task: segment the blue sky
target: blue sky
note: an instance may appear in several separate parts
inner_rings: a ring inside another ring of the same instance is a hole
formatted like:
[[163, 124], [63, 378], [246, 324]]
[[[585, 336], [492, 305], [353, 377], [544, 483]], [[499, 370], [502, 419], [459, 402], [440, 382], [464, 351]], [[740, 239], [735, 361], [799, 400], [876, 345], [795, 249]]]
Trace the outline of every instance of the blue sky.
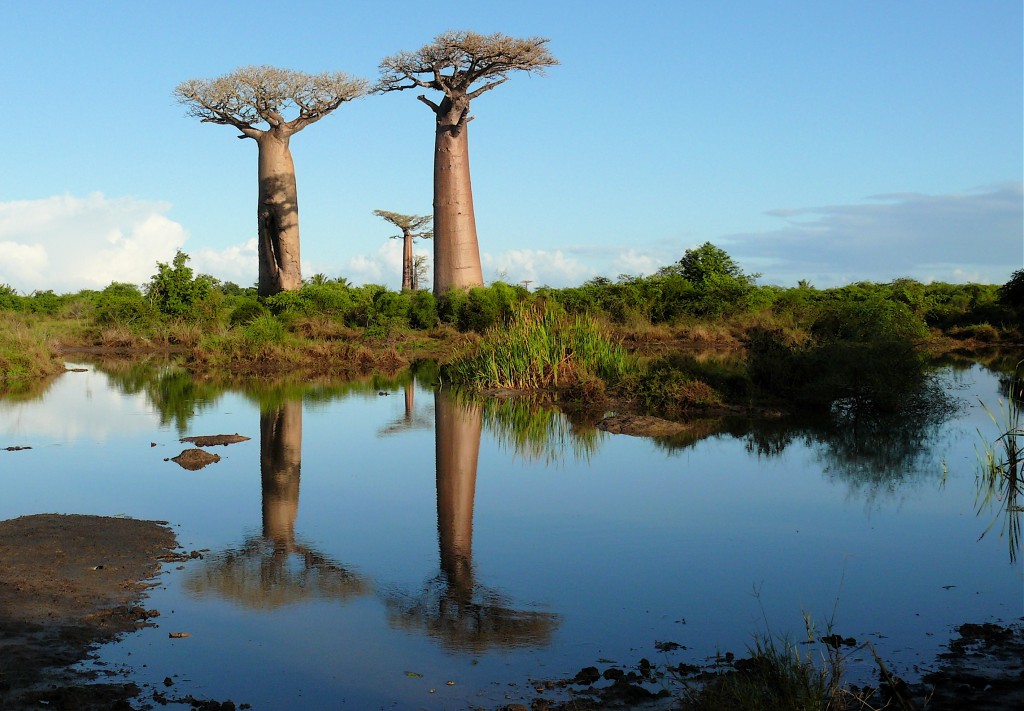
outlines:
[[[181, 247], [199, 270], [246, 285], [255, 281], [256, 145], [236, 138], [234, 129], [190, 120], [171, 93], [184, 79], [215, 77], [247, 64], [269, 64], [313, 72], [338, 70], [373, 79], [383, 56], [416, 49], [447, 28], [546, 37], [561, 65], [540, 76], [520, 75], [474, 102], [470, 141], [475, 200], [485, 278], [565, 286], [599, 275], [648, 274], [708, 240], [725, 249], [748, 271], [762, 273], [761, 283], [830, 285], [909, 276], [922, 280], [1004, 282], [1024, 261], [1023, 16], [1020, 0], [908, 1], [559, 2], [479, 3], [441, 12], [429, 3], [252, 2], [12, 2], [1, 11], [6, 129], [0, 133], [0, 280], [20, 290], [100, 288], [114, 280], [142, 283]], [[291, 139], [299, 189], [303, 271], [399, 286], [401, 246], [373, 209], [425, 214], [431, 211], [433, 115], [408, 91], [349, 103]]]

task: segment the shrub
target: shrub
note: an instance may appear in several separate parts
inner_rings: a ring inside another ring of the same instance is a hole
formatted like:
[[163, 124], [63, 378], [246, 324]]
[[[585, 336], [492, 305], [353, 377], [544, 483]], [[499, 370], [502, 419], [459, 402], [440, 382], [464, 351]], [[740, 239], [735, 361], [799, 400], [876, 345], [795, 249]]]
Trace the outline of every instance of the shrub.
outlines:
[[440, 321], [457, 327], [459, 323], [462, 311], [468, 300], [468, 295], [466, 291], [459, 289], [452, 289], [440, 296], [437, 300], [437, 308]]
[[918, 388], [924, 379], [924, 361], [916, 346], [916, 339], [927, 332], [921, 320], [912, 314], [906, 304], [887, 301], [874, 297], [863, 301], [837, 302], [825, 309], [811, 327], [809, 341], [803, 344], [779, 329], [752, 329], [748, 343], [748, 368], [752, 381], [765, 391], [810, 407], [827, 408], [842, 400], [852, 407], [890, 411], [898, 409], [904, 396]]
[[13, 287], [0, 282], [0, 310], [10, 310], [15, 311], [22, 310], [23, 306], [23, 297], [17, 294]]
[[24, 309], [32, 313], [37, 313], [50, 315], [54, 315], [60, 310], [67, 299], [57, 295], [51, 290], [46, 290], [42, 291], [35, 291], [29, 296], [24, 298], [22, 302]]
[[197, 303], [206, 298], [211, 289], [212, 278], [202, 275], [193, 279], [193, 270], [185, 264], [191, 258], [182, 251], [178, 249], [170, 267], [167, 263], [157, 262], [157, 273], [153, 275], [150, 282], [146, 287], [146, 295], [158, 310], [165, 315], [174, 316], [187, 315]]
[[948, 331], [948, 335], [953, 338], [960, 340], [969, 340], [971, 339], [986, 343], [997, 343], [1000, 339], [1000, 334], [998, 330], [990, 324], [985, 323], [959, 327], [954, 327]]
[[97, 296], [95, 318], [98, 323], [105, 325], [121, 325], [131, 327], [150, 325], [158, 318], [158, 314], [152, 303], [146, 300], [137, 286], [127, 283], [113, 282]]
[[229, 323], [233, 326], [246, 325], [255, 318], [270, 313], [267, 307], [254, 298], [246, 298], [239, 301], [232, 310], [229, 317]]
[[430, 329], [435, 327], [439, 321], [437, 302], [431, 291], [419, 290], [410, 293], [408, 297], [409, 303], [409, 322], [412, 327], [418, 329]]
[[482, 332], [498, 323], [502, 314], [502, 305], [493, 290], [482, 287], [470, 289], [467, 300], [459, 316], [458, 325], [460, 330]]
[[243, 329], [243, 338], [250, 345], [255, 346], [265, 344], [279, 344], [283, 342], [285, 337], [284, 324], [271, 314], [266, 313], [253, 317]]

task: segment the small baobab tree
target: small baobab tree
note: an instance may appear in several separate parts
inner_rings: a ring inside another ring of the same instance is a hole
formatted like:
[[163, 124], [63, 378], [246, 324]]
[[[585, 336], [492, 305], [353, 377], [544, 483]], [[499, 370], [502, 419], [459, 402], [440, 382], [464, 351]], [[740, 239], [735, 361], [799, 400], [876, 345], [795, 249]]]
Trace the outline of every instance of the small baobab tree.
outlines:
[[559, 64], [547, 48], [548, 39], [537, 37], [522, 39], [499, 34], [483, 35], [466, 31], [448, 31], [437, 36], [433, 42], [414, 52], [401, 52], [383, 60], [380, 65], [381, 77], [375, 89], [379, 93], [420, 87], [440, 91], [444, 94], [438, 104], [422, 94], [417, 97], [435, 113], [434, 186], [434, 292], [439, 295], [452, 288], [466, 288], [483, 285], [473, 203], [469, 163], [467, 124], [471, 120], [470, 103], [484, 93], [505, 82], [512, 71], [543, 74], [544, 68]]
[[[365, 95], [368, 89], [367, 81], [340, 72], [313, 74], [267, 66], [247, 66], [216, 79], [192, 79], [179, 84], [173, 92], [177, 100], [188, 107], [188, 114], [205, 122], [232, 126], [240, 131], [239, 138], [251, 138], [258, 144], [258, 209], [259, 295], [268, 295], [282, 291], [298, 289], [301, 285], [297, 193], [294, 166], [289, 145], [291, 136], [335, 110], [343, 103]], [[296, 114], [290, 121], [285, 114]]]
[[420, 289], [425, 282], [429, 269], [426, 254], [418, 254], [414, 256], [413, 264], [412, 289], [415, 291]]
[[401, 234], [392, 236], [391, 239], [403, 239], [402, 291], [414, 290], [418, 286], [414, 267], [413, 242], [415, 238], [426, 239], [433, 237], [433, 230], [425, 228], [429, 225], [432, 219], [430, 215], [409, 215], [382, 210], [374, 210], [374, 214], [382, 218], [401, 230]]

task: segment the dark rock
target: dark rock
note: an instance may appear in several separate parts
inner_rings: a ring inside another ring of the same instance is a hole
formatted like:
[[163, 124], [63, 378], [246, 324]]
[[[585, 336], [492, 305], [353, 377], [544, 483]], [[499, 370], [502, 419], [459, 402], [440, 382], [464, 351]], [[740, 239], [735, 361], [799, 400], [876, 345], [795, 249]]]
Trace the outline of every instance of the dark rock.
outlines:
[[600, 679], [601, 675], [597, 668], [592, 666], [581, 669], [573, 679], [573, 683], [584, 685], [589, 685], [594, 683]]

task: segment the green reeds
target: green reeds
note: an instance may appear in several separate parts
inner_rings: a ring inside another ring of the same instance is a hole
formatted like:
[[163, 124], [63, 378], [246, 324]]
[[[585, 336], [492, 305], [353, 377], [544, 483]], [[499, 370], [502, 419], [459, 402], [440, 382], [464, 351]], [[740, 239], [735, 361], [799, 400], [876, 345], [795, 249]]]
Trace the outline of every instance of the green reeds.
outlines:
[[1018, 367], [1008, 385], [1008, 395], [1005, 401], [1000, 399], [997, 411], [993, 412], [982, 402], [983, 408], [1000, 434], [993, 440], [987, 437], [979, 430], [982, 445], [978, 452], [980, 463], [976, 509], [979, 515], [990, 509], [996, 509], [996, 513], [979, 539], [983, 538], [1002, 518], [1000, 536], [1007, 539], [1011, 564], [1016, 561], [1021, 539], [1021, 514], [1024, 510], [1021, 500], [1024, 489], [1024, 483], [1020, 479], [1021, 466], [1024, 461], [1024, 423], [1021, 412], [1020, 399], [1024, 392], [1024, 381], [1020, 377], [1020, 363]]
[[616, 381], [634, 367], [622, 345], [613, 341], [594, 318], [584, 315], [560, 315], [551, 310], [519, 304], [513, 306], [506, 326], [491, 328], [472, 352], [456, 359], [445, 367], [442, 375], [452, 381], [481, 388], [540, 389], [569, 385], [584, 374], [594, 375], [608, 381]]
[[64, 369], [46, 328], [37, 321], [17, 314], [5, 313], [0, 321], [0, 385], [42, 377], [60, 372]]

